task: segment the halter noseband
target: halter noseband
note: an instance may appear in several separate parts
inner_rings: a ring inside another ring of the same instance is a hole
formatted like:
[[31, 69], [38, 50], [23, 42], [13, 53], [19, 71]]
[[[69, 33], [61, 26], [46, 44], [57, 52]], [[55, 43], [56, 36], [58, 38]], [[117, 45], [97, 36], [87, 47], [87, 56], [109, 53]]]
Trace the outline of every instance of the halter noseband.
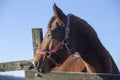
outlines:
[[[56, 45], [56, 47], [49, 51], [44, 52], [39, 50], [39, 48], [36, 52], [36, 54], [41, 54], [45, 56], [50, 60], [57, 66], [61, 65], [59, 64], [52, 58], [51, 57], [52, 54], [57, 54], [57, 52], [61, 47], [65, 46], [67, 50], [67, 52], [66, 50], [67, 54], [71, 54], [71, 52], [69, 48], [68, 47], [69, 42], [68, 42], [70, 30], [69, 24], [70, 26], [70, 18], [71, 14], [68, 14], [66, 23], [65, 34], [65, 38], [61, 41], [63, 42], [58, 43], [58, 45]], [[44, 58], [43, 59], [44, 61]]]

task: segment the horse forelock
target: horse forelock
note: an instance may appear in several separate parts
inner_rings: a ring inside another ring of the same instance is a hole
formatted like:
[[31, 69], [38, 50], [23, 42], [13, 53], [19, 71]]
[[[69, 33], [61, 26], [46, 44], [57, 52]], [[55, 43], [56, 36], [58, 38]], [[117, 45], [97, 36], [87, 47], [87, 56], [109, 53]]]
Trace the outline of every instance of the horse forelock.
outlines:
[[52, 16], [48, 24], [48, 29], [51, 28], [52, 23], [55, 19], [55, 16]]

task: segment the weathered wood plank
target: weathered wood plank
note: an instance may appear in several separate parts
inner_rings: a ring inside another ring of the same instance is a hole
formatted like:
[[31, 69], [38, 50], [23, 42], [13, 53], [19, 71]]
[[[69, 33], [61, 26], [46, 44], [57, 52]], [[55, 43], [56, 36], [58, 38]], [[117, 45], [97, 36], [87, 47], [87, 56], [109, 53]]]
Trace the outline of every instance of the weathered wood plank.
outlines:
[[101, 73], [94, 74], [96, 73], [92, 74], [85, 73], [75, 72], [68, 72], [70, 73], [66, 72], [53, 72], [45, 74], [42, 74], [41, 77], [37, 77], [34, 75], [38, 72], [34, 70], [29, 71], [28, 69], [31, 65], [32, 60], [24, 60], [22, 61], [17, 61], [4, 63], [0, 63], [0, 72], [9, 71], [24, 70], [26, 70], [25, 74], [26, 80], [120, 80], [120, 74], [108, 74], [102, 73], [100, 74]]
[[12, 62], [0, 63], [0, 72], [10, 71], [23, 70], [29, 70], [27, 69], [31, 66], [32, 60], [22, 60], [20, 61], [14, 61]]
[[31, 65], [32, 60], [24, 60], [22, 61], [17, 61], [4, 63], [0, 63], [0, 72], [9, 71], [24, 70], [26, 70], [25, 74], [26, 80], [120, 80], [120, 74], [106, 74], [102, 73], [100, 74], [101, 73], [94, 74], [82, 73], [78, 72], [80, 73], [74, 72], [68, 72], [70, 73], [66, 72], [53, 72], [45, 74], [41, 74], [43, 75], [40, 77], [36, 77], [35, 74], [38, 73], [34, 70], [29, 71], [28, 69]]
[[26, 74], [26, 80], [120, 80], [120, 74], [111, 74], [97, 73], [98, 74], [95, 73], [91, 74], [87, 73], [73, 72], [53, 72], [45, 74], [43, 74], [39, 77], [36, 77], [35, 75], [36, 71], [28, 71], [26, 72], [27, 76]]
[[41, 28], [33, 28], [32, 31], [32, 38], [33, 48], [34, 54], [35, 56], [35, 52], [38, 47], [39, 45], [40, 47], [40, 43], [41, 43], [43, 39], [43, 35], [42, 30]]

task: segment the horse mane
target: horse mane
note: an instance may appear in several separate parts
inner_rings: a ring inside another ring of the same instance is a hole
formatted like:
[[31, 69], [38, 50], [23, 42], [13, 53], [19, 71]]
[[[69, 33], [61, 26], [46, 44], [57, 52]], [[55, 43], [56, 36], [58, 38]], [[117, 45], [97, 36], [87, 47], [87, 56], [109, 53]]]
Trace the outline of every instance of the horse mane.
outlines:
[[[110, 64], [114, 65], [114, 66], [111, 67], [115, 69], [112, 70], [112, 72], [116, 72], [119, 71], [117, 67], [110, 54], [107, 50], [103, 45], [100, 40], [96, 32], [93, 28], [93, 27], [90, 26], [86, 21], [81, 18], [78, 17], [74, 15], [72, 15], [71, 18], [73, 19], [72, 22], [76, 21], [80, 23], [77, 24], [81, 25], [83, 25], [78, 28], [83, 27], [82, 29], [85, 29], [84, 31], [83, 30], [83, 34], [87, 34], [87, 37], [85, 38], [88, 38], [87, 42], [91, 45], [92, 45], [93, 48], [88, 47], [91, 49], [92, 53], [92, 55], [90, 51], [90, 53], [91, 56], [99, 58], [98, 61], [99, 59], [100, 64], [104, 66], [104, 69], [107, 69], [106, 65], [107, 67], [109, 64], [109, 63], [104, 62], [108, 60], [106, 58], [110, 59]], [[87, 59], [87, 58], [89, 55], [90, 54], [83, 56]], [[85, 30], [86, 30], [88, 31], [84, 32]], [[88, 60], [90, 60], [89, 58]], [[89, 54], [89, 51], [88, 52]], [[94, 54], [95, 53], [97, 54]]]
[[95, 29], [94, 31], [93, 27], [90, 27], [92, 26], [87, 23], [89, 22], [87, 22], [83, 19], [72, 14], [71, 14], [73, 17], [77, 19], [80, 23], [88, 28], [96, 34]]
[[92, 31], [92, 37], [93, 35], [97, 36], [97, 33], [96, 32], [90, 24], [87, 23], [89, 22], [87, 22], [83, 19], [74, 15], [75, 14], [71, 14], [71, 18], [73, 19], [72, 22], [75, 23], [76, 23], [76, 20], [81, 26], [79, 27], [83, 27], [84, 30], [89, 30], [91, 34]]

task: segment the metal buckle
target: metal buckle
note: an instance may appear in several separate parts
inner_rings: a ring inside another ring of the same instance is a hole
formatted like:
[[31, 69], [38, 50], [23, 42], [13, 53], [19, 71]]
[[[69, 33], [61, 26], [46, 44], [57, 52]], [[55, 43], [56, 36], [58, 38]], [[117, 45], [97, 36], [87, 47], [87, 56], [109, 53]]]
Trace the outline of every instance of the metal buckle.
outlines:
[[45, 56], [49, 58], [51, 55], [49, 52], [46, 52]]
[[66, 38], [64, 41], [64, 44], [67, 50], [68, 53], [70, 50], [68, 46], [69, 42]]
[[68, 45], [69, 43], [68, 39], [64, 39], [64, 41], [63, 41], [65, 45]]

